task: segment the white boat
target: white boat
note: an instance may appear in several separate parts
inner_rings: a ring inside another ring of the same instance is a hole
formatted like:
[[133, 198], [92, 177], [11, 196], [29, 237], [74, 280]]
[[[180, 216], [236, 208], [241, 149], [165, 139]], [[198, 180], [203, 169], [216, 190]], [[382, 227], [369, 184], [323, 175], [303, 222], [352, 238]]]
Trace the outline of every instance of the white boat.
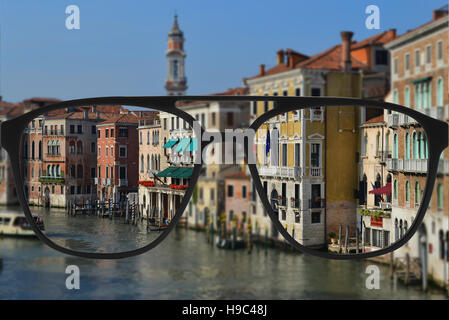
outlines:
[[[0, 236], [16, 236], [31, 237], [35, 236], [35, 234], [23, 213], [15, 212], [0, 212]], [[33, 217], [36, 223], [40, 230], [44, 231], [44, 227], [43, 220], [37, 215], [33, 214]]]

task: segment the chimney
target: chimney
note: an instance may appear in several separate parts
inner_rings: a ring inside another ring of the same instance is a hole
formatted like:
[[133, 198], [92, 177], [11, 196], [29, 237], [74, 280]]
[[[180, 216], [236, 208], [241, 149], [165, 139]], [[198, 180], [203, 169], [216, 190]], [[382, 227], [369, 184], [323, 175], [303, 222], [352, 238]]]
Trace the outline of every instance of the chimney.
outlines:
[[261, 64], [259, 70], [259, 75], [264, 75], [265, 73], [265, 65], [263, 64]]
[[341, 32], [342, 44], [341, 65], [341, 70], [347, 72], [351, 71], [352, 67], [351, 60], [351, 56], [350, 49], [352, 37], [354, 33], [350, 31], [343, 31]]
[[284, 50], [280, 49], [282, 50], [277, 51], [277, 65], [279, 65], [283, 63], [285, 63], [285, 62], [284, 58], [285, 60]]
[[433, 10], [433, 21], [437, 20], [438, 19], [447, 15], [448, 13], [448, 11], [442, 10]]

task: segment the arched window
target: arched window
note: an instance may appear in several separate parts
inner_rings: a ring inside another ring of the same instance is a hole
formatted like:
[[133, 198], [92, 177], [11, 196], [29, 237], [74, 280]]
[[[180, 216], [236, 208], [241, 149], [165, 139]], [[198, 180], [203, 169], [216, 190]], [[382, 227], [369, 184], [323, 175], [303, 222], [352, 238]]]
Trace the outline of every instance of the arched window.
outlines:
[[420, 159], [425, 159], [425, 143], [423, 135], [420, 131], [418, 134], [418, 138], [420, 146], [419, 148], [420, 154]]
[[397, 200], [398, 198], [398, 181], [396, 180], [394, 180], [394, 191], [393, 189], [394, 195], [394, 199]]
[[418, 181], [416, 181], [415, 186], [415, 205], [419, 207], [420, 201], [420, 185]]
[[437, 106], [443, 106], [443, 79], [441, 78], [439, 78], [437, 84]]
[[51, 176], [54, 176], [52, 177], [56, 176], [56, 174], [55, 165], [52, 165], [52, 171]]
[[444, 203], [443, 192], [443, 186], [440, 182], [437, 187], [437, 204], [438, 210], [443, 210]]
[[57, 165], [56, 168], [56, 173], [59, 178], [61, 176], [60, 165]]
[[393, 101], [396, 105], [397, 104], [399, 103], [398, 98], [398, 92], [396, 88], [393, 93]]
[[51, 166], [49, 165], [47, 165], [47, 176], [51, 176]]
[[419, 159], [419, 141], [418, 141], [416, 132], [413, 132], [413, 158], [415, 159]]
[[160, 170], [160, 155], [158, 155], [157, 158], [158, 158], [157, 162], [157, 166], [156, 170]]
[[408, 159], [410, 158], [410, 136], [408, 132], [405, 135], [405, 158]]
[[70, 141], [69, 146], [70, 153], [73, 154], [76, 152], [75, 147], [75, 143], [74, 141]]
[[368, 152], [368, 135], [366, 134], [365, 133], [363, 147], [364, 147], [363, 151], [363, 155], [366, 156], [367, 156]]
[[140, 161], [141, 159], [140, 163], [141, 161], [140, 166], [140, 172], [144, 172], [144, 158], [143, 154], [141, 154], [141, 158]]
[[380, 132], [378, 132], [376, 136], [376, 156], [380, 156], [380, 149], [381, 145], [380, 140]]
[[395, 219], [395, 242], [398, 241], [399, 237], [399, 230], [398, 221], [399, 220]]
[[38, 150], [38, 156], [41, 161], [42, 159], [42, 141], [39, 141]]
[[443, 230], [440, 229], [439, 234], [439, 253], [440, 259], [444, 259], [445, 257], [445, 243], [444, 234]]
[[51, 155], [51, 141], [49, 140], [47, 140], [47, 155]]
[[405, 89], [404, 96], [405, 94], [405, 103], [404, 101], [405, 106], [410, 107], [410, 88], [407, 86]]
[[410, 185], [409, 181], [406, 181], [405, 186], [405, 199], [407, 203], [410, 203]]
[[147, 170], [149, 173], [150, 169], [154, 169], [153, 164], [153, 154], [151, 157], [151, 167], [150, 164], [150, 157], [148, 153], [147, 156]]
[[59, 155], [60, 155], [60, 142], [58, 139], [56, 142], [56, 154]]
[[35, 143], [36, 142], [32, 141], [31, 157], [34, 161], [35, 157]]
[[399, 223], [399, 239], [402, 239], [403, 235], [403, 223], [402, 218]]
[[397, 159], [398, 157], [398, 135], [396, 134], [394, 134], [393, 141], [393, 158]]

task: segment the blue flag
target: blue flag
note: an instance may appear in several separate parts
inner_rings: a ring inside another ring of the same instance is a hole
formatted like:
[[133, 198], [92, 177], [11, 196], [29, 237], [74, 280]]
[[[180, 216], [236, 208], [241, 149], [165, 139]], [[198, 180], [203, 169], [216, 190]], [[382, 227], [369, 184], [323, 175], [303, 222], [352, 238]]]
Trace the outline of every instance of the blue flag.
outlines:
[[271, 145], [270, 140], [270, 133], [269, 129], [267, 129], [266, 144], [266, 154], [268, 157], [268, 153], [269, 155]]

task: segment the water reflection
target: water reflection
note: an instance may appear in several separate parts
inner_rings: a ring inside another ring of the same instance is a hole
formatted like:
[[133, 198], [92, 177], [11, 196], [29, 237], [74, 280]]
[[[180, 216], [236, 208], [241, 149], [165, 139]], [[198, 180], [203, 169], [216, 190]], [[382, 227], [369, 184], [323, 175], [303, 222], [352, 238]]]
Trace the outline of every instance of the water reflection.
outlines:
[[[388, 268], [381, 265], [381, 290], [369, 290], [365, 288], [366, 275], [365, 268], [372, 262], [362, 261], [338, 261], [326, 260], [306, 255], [272, 249], [265, 251], [263, 247], [255, 247], [251, 255], [244, 250], [232, 251], [219, 249], [207, 243], [205, 233], [182, 229], [175, 229], [163, 243], [147, 254], [122, 260], [95, 260], [83, 259], [60, 254], [38, 241], [15, 238], [0, 238], [0, 251], [4, 256], [3, 270], [0, 274], [0, 298], [5, 299], [174, 299], [411, 299], [444, 298], [444, 294], [438, 293], [425, 294], [414, 288], [406, 288], [400, 284], [394, 289], [388, 275]], [[81, 290], [76, 292], [65, 289], [66, 265], [78, 265], [81, 273]]]

